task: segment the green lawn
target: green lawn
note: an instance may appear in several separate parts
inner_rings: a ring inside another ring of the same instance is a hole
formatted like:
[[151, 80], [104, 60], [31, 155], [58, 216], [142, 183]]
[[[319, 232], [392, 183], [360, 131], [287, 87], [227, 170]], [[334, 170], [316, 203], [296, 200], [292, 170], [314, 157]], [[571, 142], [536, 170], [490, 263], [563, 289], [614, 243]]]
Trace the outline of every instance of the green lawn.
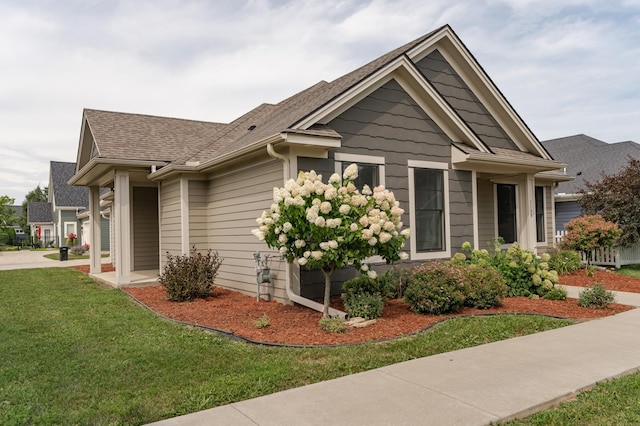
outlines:
[[43, 424], [141, 424], [217, 406], [411, 359], [564, 326], [571, 322], [543, 317], [511, 315], [456, 319], [443, 323], [429, 331], [414, 337], [378, 344], [330, 348], [297, 349], [259, 346], [238, 342], [163, 319], [136, 304], [122, 291], [102, 286], [77, 271], [65, 268], [39, 269], [0, 272], [0, 425]]
[[[69, 252], [68, 255], [68, 260], [70, 260], [89, 259], [90, 257], [88, 254], [84, 255], [76, 255]], [[44, 257], [49, 259], [59, 261], [60, 257], [59, 255], [59, 251], [54, 252], [56, 253], [52, 253], [45, 255], [44, 256]], [[109, 257], [109, 255], [110, 254], [104, 253], [100, 255], [103, 258]]]
[[617, 270], [616, 271], [616, 272], [629, 277], [634, 278], [640, 278], [640, 265], [626, 265]]

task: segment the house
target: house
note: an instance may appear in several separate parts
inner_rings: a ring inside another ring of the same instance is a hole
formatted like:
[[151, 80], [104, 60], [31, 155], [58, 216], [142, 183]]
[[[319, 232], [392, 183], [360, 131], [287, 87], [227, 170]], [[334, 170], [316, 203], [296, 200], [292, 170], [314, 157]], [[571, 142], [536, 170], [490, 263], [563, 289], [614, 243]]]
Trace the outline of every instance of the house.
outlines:
[[556, 232], [560, 233], [565, 230], [564, 225], [572, 219], [581, 215], [583, 211], [578, 201], [580, 197], [579, 190], [586, 189], [585, 182], [596, 182], [600, 180], [603, 174], [614, 174], [622, 170], [628, 163], [629, 157], [640, 159], [640, 144], [630, 141], [614, 143], [607, 143], [583, 134], [542, 141], [544, 147], [556, 160], [567, 164], [567, 174], [575, 176], [575, 180], [560, 182], [554, 190]]
[[[67, 181], [75, 175], [76, 164], [72, 162], [51, 161], [50, 166], [48, 200], [52, 208], [53, 236], [55, 246], [64, 246], [70, 233], [76, 235], [76, 244], [90, 244], [89, 231], [88, 211], [89, 193], [88, 188], [68, 185]], [[109, 251], [109, 221], [104, 211], [101, 211], [101, 251]]]
[[[157, 275], [165, 264], [167, 254], [186, 254], [191, 246], [215, 250], [224, 258], [216, 284], [255, 295], [257, 289], [254, 253], [269, 254], [272, 282], [268, 290], [274, 299], [319, 308], [314, 301], [317, 275], [283, 261], [250, 233], [258, 216], [272, 204], [273, 189], [303, 170], [314, 169], [325, 177], [356, 162], [366, 183], [383, 185], [392, 190], [406, 212], [403, 221], [410, 225], [411, 235], [406, 247], [412, 263], [451, 257], [467, 240], [480, 249], [499, 236], [508, 244], [517, 242], [527, 249], [546, 251], [554, 244], [553, 186], [569, 177], [561, 171], [565, 166], [552, 158], [450, 27], [445, 25], [333, 81], [323, 81], [276, 104], [262, 104], [228, 124], [84, 109], [75, 172], [70, 184], [90, 187], [91, 241], [100, 239], [99, 211], [101, 199], [110, 203], [115, 233], [115, 286], [132, 285], [144, 271]], [[100, 274], [99, 253], [91, 248], [91, 273]], [[100, 196], [100, 188], [109, 188], [107, 196]]]
[[27, 222], [31, 230], [30, 240], [32, 244], [38, 244], [41, 246], [52, 245], [54, 240], [53, 241], [54, 230], [52, 216], [51, 204], [47, 202], [32, 202], [27, 204]]

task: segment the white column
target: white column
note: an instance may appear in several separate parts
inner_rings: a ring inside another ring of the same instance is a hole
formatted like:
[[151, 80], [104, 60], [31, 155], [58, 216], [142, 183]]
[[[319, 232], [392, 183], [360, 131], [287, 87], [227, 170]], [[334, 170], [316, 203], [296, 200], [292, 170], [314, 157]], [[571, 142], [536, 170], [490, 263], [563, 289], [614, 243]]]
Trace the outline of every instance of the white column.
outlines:
[[90, 243], [90, 274], [96, 274], [101, 273], [101, 245], [100, 200], [100, 188], [96, 186], [91, 186], [89, 189], [89, 229], [90, 233], [89, 237]]
[[520, 219], [522, 224], [521, 233], [521, 246], [526, 249], [536, 252], [536, 235], [535, 200], [535, 178], [533, 174], [528, 174], [523, 176], [523, 181], [521, 197], [522, 201], [521, 206]]
[[130, 181], [128, 171], [116, 170], [114, 180], [114, 193], [113, 210], [112, 215], [115, 219], [116, 271], [116, 285], [119, 286], [130, 282], [131, 266], [131, 216], [130, 193]]

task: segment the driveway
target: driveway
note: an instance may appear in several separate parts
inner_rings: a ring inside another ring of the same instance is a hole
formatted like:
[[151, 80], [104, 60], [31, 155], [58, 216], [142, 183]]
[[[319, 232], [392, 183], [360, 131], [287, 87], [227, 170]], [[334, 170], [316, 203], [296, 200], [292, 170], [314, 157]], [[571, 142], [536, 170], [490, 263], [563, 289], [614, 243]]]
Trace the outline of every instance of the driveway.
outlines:
[[[79, 265], [89, 265], [89, 259], [62, 261], [53, 260], [43, 257], [47, 254], [56, 253], [58, 249], [47, 250], [33, 251], [29, 250], [11, 251], [0, 251], [0, 270], [27, 269], [51, 267], [65, 267]], [[110, 263], [110, 258], [103, 258], [101, 263]]]

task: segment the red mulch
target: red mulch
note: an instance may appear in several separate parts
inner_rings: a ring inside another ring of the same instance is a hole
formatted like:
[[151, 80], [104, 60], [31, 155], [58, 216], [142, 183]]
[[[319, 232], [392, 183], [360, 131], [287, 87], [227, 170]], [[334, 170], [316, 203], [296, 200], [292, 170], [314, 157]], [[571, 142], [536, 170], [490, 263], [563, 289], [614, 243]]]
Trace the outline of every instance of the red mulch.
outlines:
[[[275, 302], [257, 301], [255, 297], [216, 287], [212, 297], [186, 302], [172, 302], [167, 299], [163, 286], [123, 289], [153, 310], [169, 318], [226, 331], [254, 341], [296, 345], [323, 345], [357, 343], [387, 339], [417, 332], [447, 317], [478, 314], [513, 313], [532, 313], [566, 317], [579, 320], [596, 318], [616, 314], [633, 308], [614, 303], [605, 309], [583, 308], [578, 305], [576, 300], [555, 301], [543, 299], [531, 299], [523, 297], [505, 298], [501, 307], [485, 310], [466, 308], [458, 314], [437, 316], [412, 313], [400, 300], [392, 300], [385, 306], [383, 314], [375, 323], [363, 328], [350, 328], [344, 333], [334, 334], [323, 331], [318, 324], [322, 314], [299, 305], [291, 306]], [[640, 280], [627, 278], [618, 274], [603, 272], [607, 276], [601, 277], [596, 273], [596, 279], [610, 289], [629, 291], [633, 287], [640, 293]], [[562, 276], [559, 283], [567, 285], [588, 286], [593, 282], [593, 278], [588, 278], [583, 270], [578, 273]], [[256, 329], [255, 323], [264, 313], [270, 318], [270, 326]], [[343, 309], [338, 298], [331, 302], [337, 309]]]
[[594, 284], [595, 283], [599, 283], [609, 290], [628, 292], [640, 293], [640, 279], [632, 278], [607, 270], [605, 271], [599, 270], [595, 271], [594, 277], [588, 277], [585, 270], [581, 270], [560, 276], [560, 284], [574, 286], [586, 287]]

